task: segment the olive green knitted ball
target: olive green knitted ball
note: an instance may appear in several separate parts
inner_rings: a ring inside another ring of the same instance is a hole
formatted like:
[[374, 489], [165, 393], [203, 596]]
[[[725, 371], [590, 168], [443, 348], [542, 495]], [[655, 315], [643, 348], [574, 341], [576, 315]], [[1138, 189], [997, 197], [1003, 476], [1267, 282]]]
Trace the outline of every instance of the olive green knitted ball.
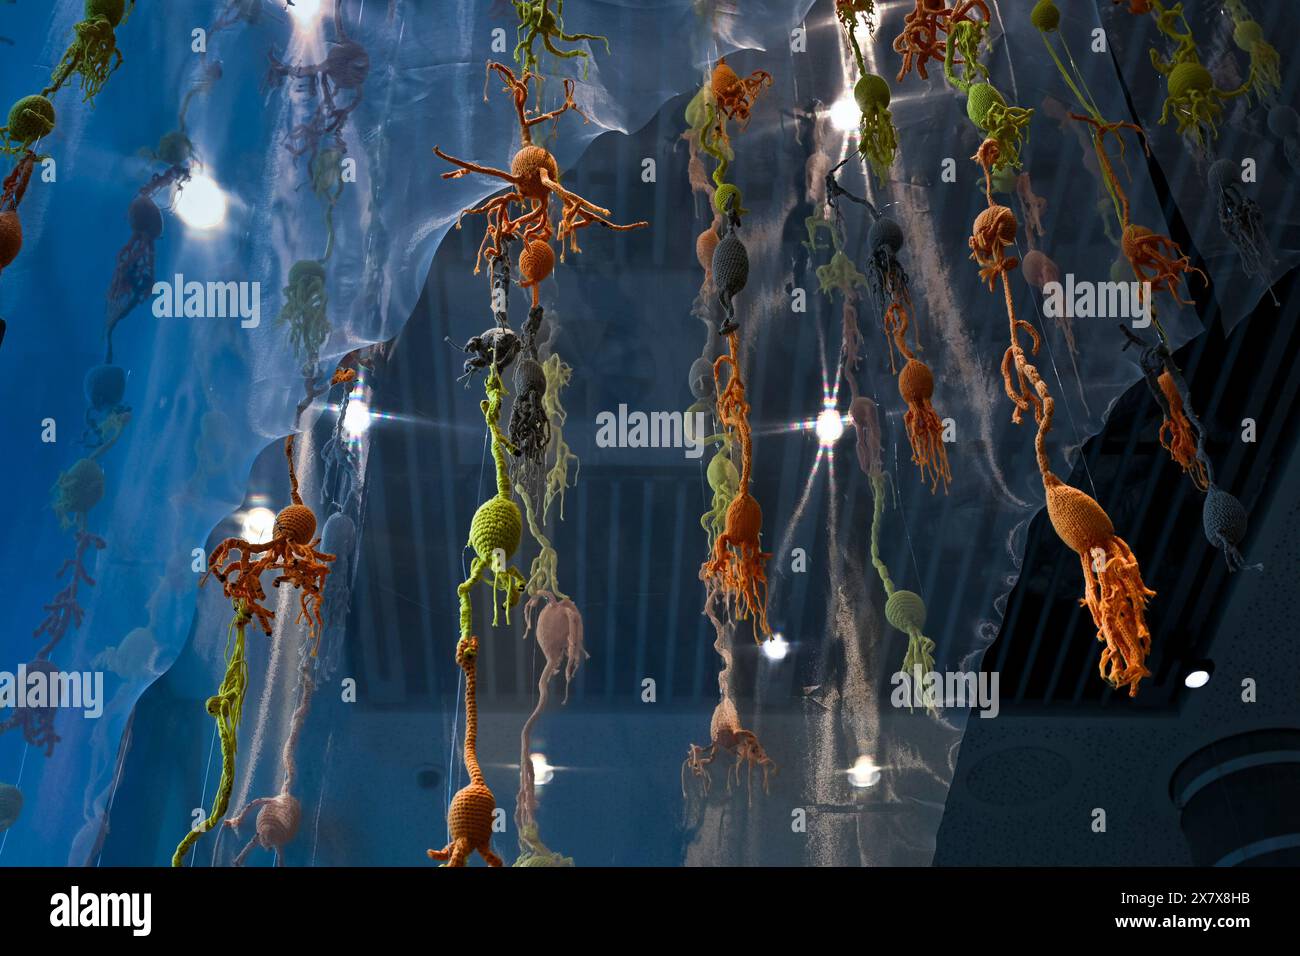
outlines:
[[725, 488], [736, 488], [739, 484], [739, 473], [733, 462], [725, 455], [718, 455], [713, 458], [707, 469], [707, 479], [710, 487], [714, 489]]
[[105, 483], [105, 477], [101, 466], [93, 458], [82, 458], [59, 477], [58, 487], [68, 514], [78, 514], [87, 512], [103, 498]]
[[1262, 29], [1256, 21], [1246, 20], [1237, 24], [1233, 32], [1233, 39], [1235, 44], [1244, 51], [1250, 51], [1252, 47], [1263, 39]]
[[1168, 78], [1168, 94], [1173, 97], [1181, 97], [1192, 91], [1207, 91], [1213, 87], [1213, 78], [1206, 68], [1196, 62], [1183, 62], [1174, 67]]
[[290, 285], [298, 285], [310, 279], [318, 279], [324, 282], [325, 276], [325, 269], [319, 261], [313, 260], [299, 260], [291, 268], [288, 281]]
[[854, 98], [861, 112], [867, 114], [877, 109], [887, 108], [890, 102], [891, 94], [888, 84], [883, 77], [869, 73], [863, 75], [856, 83], [854, 89]]
[[738, 213], [741, 200], [741, 194], [739, 188], [733, 184], [727, 183], [717, 188], [714, 195], [714, 208], [720, 214], [726, 214], [730, 211]]
[[483, 503], [473, 516], [468, 542], [481, 560], [491, 561], [497, 549], [502, 549], [507, 559], [514, 554], [521, 542], [523, 523], [519, 507], [513, 500], [494, 496]]
[[1005, 101], [996, 88], [987, 83], [976, 83], [971, 86], [967, 99], [968, 116], [979, 128], [987, 130], [985, 123], [989, 110], [995, 106], [1005, 106]]
[[155, 154], [159, 160], [172, 166], [181, 166], [190, 160], [193, 152], [193, 144], [185, 133], [179, 130], [174, 130], [161, 137]]
[[1033, 8], [1030, 15], [1031, 22], [1040, 32], [1047, 33], [1057, 30], [1060, 22], [1060, 10], [1052, 0], [1040, 0]]
[[920, 596], [910, 590], [897, 590], [888, 599], [885, 608], [886, 620], [895, 628], [906, 633], [919, 632], [924, 628], [926, 617], [926, 608]]
[[115, 28], [120, 24], [125, 14], [125, 0], [86, 0], [84, 7], [86, 19], [104, 18]]
[[37, 94], [22, 98], [15, 103], [8, 114], [8, 135], [11, 140], [26, 145], [34, 142], [49, 134], [55, 128], [56, 114], [53, 104], [44, 96]]

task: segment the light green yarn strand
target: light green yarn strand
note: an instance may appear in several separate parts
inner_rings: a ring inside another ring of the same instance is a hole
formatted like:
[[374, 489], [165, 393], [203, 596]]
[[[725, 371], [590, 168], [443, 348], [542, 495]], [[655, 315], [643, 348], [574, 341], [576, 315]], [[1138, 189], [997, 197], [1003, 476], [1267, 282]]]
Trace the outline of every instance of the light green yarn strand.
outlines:
[[217, 826], [226, 814], [233, 789], [237, 748], [237, 737], [248, 681], [245, 636], [246, 627], [251, 619], [241, 601], [237, 606], [228, 631], [226, 653], [226, 671], [217, 695], [207, 700], [207, 711], [216, 719], [222, 754], [222, 773], [211, 813], [199, 828], [192, 828], [178, 845], [171, 862], [172, 867], [181, 867], [187, 854], [201, 836]]
[[544, 592], [550, 592], [563, 601], [569, 597], [558, 588], [558, 554], [538, 523], [530, 496], [522, 485], [516, 485], [515, 491], [523, 503], [529, 530], [541, 550], [530, 566], [530, 574], [525, 590], [531, 596]]
[[889, 570], [881, 557], [879, 549], [879, 535], [885, 497], [885, 480], [883, 472], [870, 476], [873, 496], [873, 512], [870, 539], [871, 560], [882, 582], [887, 598], [893, 595], [895, 588]]

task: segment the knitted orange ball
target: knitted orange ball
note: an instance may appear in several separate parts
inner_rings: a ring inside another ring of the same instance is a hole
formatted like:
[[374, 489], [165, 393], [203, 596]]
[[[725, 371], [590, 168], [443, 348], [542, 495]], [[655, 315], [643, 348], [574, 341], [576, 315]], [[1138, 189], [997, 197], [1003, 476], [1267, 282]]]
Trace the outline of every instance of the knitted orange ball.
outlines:
[[740, 78], [722, 57], [718, 62], [713, 71], [711, 79], [711, 85], [715, 98], [719, 100], [725, 100], [738, 89], [741, 83]]
[[301, 820], [301, 804], [293, 795], [281, 793], [263, 805], [256, 818], [256, 832], [259, 844], [265, 849], [283, 848], [297, 835]]
[[454, 842], [464, 838], [472, 849], [486, 848], [490, 844], [495, 803], [493, 792], [484, 784], [470, 783], [459, 791], [453, 798], [448, 811], [448, 826], [450, 839]]
[[928, 401], [933, 394], [934, 386], [933, 374], [929, 368], [919, 360], [913, 358], [908, 360], [899, 376], [899, 390], [901, 395], [909, 405]]
[[762, 510], [756, 499], [747, 492], [742, 491], [733, 499], [726, 513], [726, 534], [738, 542], [757, 541], [762, 527]]
[[1141, 247], [1142, 240], [1153, 235], [1151, 230], [1143, 226], [1135, 224], [1131, 224], [1124, 229], [1121, 241], [1121, 248], [1126, 257], [1131, 260], [1139, 258], [1142, 254]]
[[527, 199], [546, 200], [549, 195], [548, 189], [542, 182], [540, 173], [544, 169], [552, 181], [558, 182], [558, 167], [554, 158], [546, 149], [535, 145], [526, 145], [515, 154], [512, 162], [511, 173], [518, 183], [518, 192]]
[[545, 280], [553, 271], [555, 263], [555, 253], [549, 243], [541, 239], [533, 239], [528, 241], [519, 256], [518, 266], [522, 284], [526, 286], [535, 285]]
[[1010, 208], [1000, 205], [993, 205], [988, 207], [977, 216], [974, 226], [975, 234], [991, 244], [994, 240], [1002, 246], [1012, 245], [1015, 241], [1018, 224], [1015, 216]]
[[1114, 528], [1110, 518], [1100, 504], [1084, 492], [1062, 482], [1054, 476], [1050, 475], [1044, 479], [1048, 515], [1058, 535], [1072, 550], [1081, 555], [1087, 555], [1092, 548], [1105, 548], [1108, 542], [1114, 535]]
[[281, 511], [277, 517], [274, 528], [274, 536], [287, 538], [294, 543], [306, 545], [313, 540], [317, 524], [316, 517], [310, 508], [301, 504], [292, 504]]
[[0, 269], [7, 267], [15, 260], [22, 247], [23, 234], [20, 221], [16, 212], [11, 210], [0, 213]]
[[721, 239], [714, 228], [710, 226], [697, 237], [695, 248], [696, 248], [697, 259], [707, 276], [711, 274], [714, 253]]

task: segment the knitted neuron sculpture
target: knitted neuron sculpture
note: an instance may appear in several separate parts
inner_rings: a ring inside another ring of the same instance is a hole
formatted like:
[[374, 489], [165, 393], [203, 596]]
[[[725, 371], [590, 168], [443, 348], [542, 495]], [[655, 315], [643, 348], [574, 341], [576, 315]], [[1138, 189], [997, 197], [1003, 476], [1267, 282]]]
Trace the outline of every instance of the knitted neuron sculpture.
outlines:
[[991, 175], [996, 162], [997, 140], [985, 139], [974, 158], [985, 173], [987, 208], [977, 216], [969, 242], [971, 253], [990, 289], [1001, 282], [1009, 324], [1010, 342], [1001, 365], [1005, 390], [1013, 405], [1012, 421], [1020, 425], [1026, 412], [1032, 412], [1036, 422], [1035, 457], [1043, 481], [1049, 518], [1062, 541], [1079, 555], [1086, 589], [1082, 604], [1088, 608], [1103, 646], [1099, 668], [1101, 676], [1115, 688], [1128, 687], [1130, 696], [1136, 696], [1140, 681], [1150, 673], [1144, 664], [1151, 647], [1151, 635], [1144, 616], [1147, 600], [1154, 595], [1143, 583], [1138, 563], [1127, 544], [1115, 534], [1111, 520], [1101, 506], [1085, 493], [1064, 483], [1052, 472], [1046, 446], [1054, 415], [1054, 399], [1020, 341], [1022, 331], [1031, 338], [1030, 354], [1037, 353], [1039, 338], [1032, 325], [1016, 317], [1009, 275], [1019, 262], [1006, 251], [1015, 241], [1018, 224], [1011, 209], [993, 202]]
[[566, 33], [563, 21], [563, 10], [564, 0], [513, 0], [518, 19], [517, 42], [514, 52], [514, 59], [523, 70], [535, 73], [540, 73], [540, 64], [534, 46], [539, 39], [546, 52], [560, 59], [582, 58], [583, 64], [583, 75], [585, 80], [590, 56], [583, 48], [561, 49], [556, 43], [581, 43], [585, 41], [602, 41], [609, 53], [609, 45], [607, 37], [585, 33]]
[[858, 153], [882, 181], [886, 178], [897, 153], [897, 133], [889, 108], [891, 91], [885, 78], [868, 70], [856, 36], [860, 16], [866, 17], [868, 29], [874, 32], [874, 0], [836, 0], [836, 14], [859, 71], [859, 78], [854, 85], [853, 94], [860, 113]]
[[466, 719], [463, 758], [471, 781], [454, 795], [448, 810], [449, 843], [441, 850], [427, 849], [427, 856], [450, 867], [465, 867], [471, 854], [476, 850], [491, 867], [503, 866], [503, 860], [493, 852], [490, 847], [495, 806], [495, 797], [486, 783], [477, 758], [478, 717], [476, 695], [476, 665], [478, 650], [478, 638], [471, 636], [462, 636], [457, 645], [456, 662], [465, 671], [465, 699]]
[[710, 765], [723, 753], [734, 755], [735, 761], [727, 770], [727, 792], [731, 791], [733, 783], [739, 784], [742, 770], [747, 771], [747, 782], [751, 793], [754, 767], [760, 769], [763, 791], [768, 792], [769, 777], [777, 771], [776, 764], [767, 754], [753, 731], [744, 728], [740, 720], [732, 681], [734, 666], [734, 653], [732, 643], [735, 628], [733, 623], [724, 620], [716, 603], [724, 597], [718, 588], [709, 588], [703, 611], [715, 628], [714, 648], [725, 664], [718, 677], [720, 700], [713, 713], [710, 726], [710, 743], [706, 746], [691, 744], [681, 770], [683, 797], [687, 797], [687, 771], [699, 779], [702, 792], [706, 797], [711, 787]]
[[[195, 825], [180, 842], [172, 858], [172, 866], [179, 867], [197, 840], [220, 823], [228, 808], [234, 782], [238, 729], [248, 683], [245, 632], [250, 621], [258, 623], [269, 637], [275, 613], [264, 605], [266, 598], [261, 579], [263, 572], [276, 572], [273, 587], [287, 583], [300, 591], [299, 623], [305, 624], [313, 644], [312, 655], [317, 651], [321, 626], [322, 589], [335, 556], [317, 551], [316, 518], [299, 493], [293, 458], [294, 435], [285, 440], [285, 453], [289, 471], [291, 503], [278, 514], [270, 542], [258, 544], [232, 537], [223, 541], [210, 555], [208, 569], [199, 584], [205, 583], [209, 575], [216, 576], [235, 611], [230, 628], [234, 635], [233, 643], [228, 636], [225, 675], [217, 695], [207, 701], [207, 712], [215, 718], [222, 751], [222, 776], [209, 818]], [[231, 559], [231, 552], [239, 552], [239, 559]]]
[[1248, 93], [1256, 76], [1254, 69], [1245, 83], [1233, 90], [1219, 90], [1209, 70], [1201, 63], [1195, 40], [1185, 19], [1182, 2], [1166, 7], [1162, 0], [1148, 0], [1157, 29], [1171, 42], [1173, 48], [1169, 58], [1162, 57], [1153, 47], [1150, 51], [1151, 64], [1166, 78], [1166, 95], [1159, 122], [1163, 125], [1173, 120], [1176, 124], [1178, 135], [1186, 137], [1196, 148], [1204, 148], [1217, 137], [1223, 111], [1223, 101]]
[[[626, 231], [648, 226], [645, 221], [621, 225], [608, 220], [611, 212], [560, 186], [557, 161], [547, 149], [533, 143], [531, 128], [572, 110], [582, 115], [573, 99], [574, 83], [570, 80], [564, 80], [565, 97], [562, 106], [548, 112], [530, 114], [526, 107], [530, 83], [538, 77], [527, 70], [519, 78], [504, 64], [488, 62], [488, 77], [495, 71], [505, 83], [504, 91], [512, 96], [519, 123], [521, 147], [514, 155], [509, 172], [455, 158], [434, 147], [434, 151], [440, 158], [460, 168], [441, 174], [445, 180], [480, 174], [501, 179], [509, 185], [508, 191], [492, 198], [479, 206], [463, 210], [461, 215], [484, 214], [488, 224], [479, 251], [480, 262], [485, 253], [490, 259], [501, 254], [503, 240], [521, 237], [527, 246], [535, 239], [549, 241], [553, 236], [559, 243], [563, 259], [567, 241], [569, 251], [580, 252], [577, 240], [578, 231], [595, 223], [614, 231]], [[550, 204], [552, 196], [560, 199], [561, 209], [558, 225], [551, 223]], [[517, 217], [510, 214], [514, 204], [526, 207]]]
[[966, 18], [951, 23], [944, 49], [944, 74], [949, 83], [966, 97], [968, 118], [986, 137], [998, 143], [997, 170], [1021, 167], [1020, 154], [1034, 110], [1009, 105], [999, 90], [989, 82], [988, 70], [978, 60], [979, 50], [988, 30], [989, 19], [986, 11], [983, 19]]
[[[1244, 190], [1241, 168], [1231, 159], [1221, 159], [1211, 164], [1207, 173], [1208, 186], [1215, 197], [1220, 228], [1236, 249], [1244, 274], [1267, 284], [1270, 280], [1270, 271], [1275, 261], [1263, 224], [1263, 216], [1259, 206]], [[1269, 290], [1275, 305], [1278, 301], [1270, 286]]]
[[1233, 21], [1234, 27], [1232, 35], [1234, 44], [1250, 57], [1248, 84], [1251, 93], [1262, 103], [1273, 102], [1281, 89], [1281, 60], [1277, 49], [1265, 39], [1261, 26], [1251, 18], [1243, 0], [1223, 0], [1223, 7]]
[[[920, 347], [908, 277], [897, 257], [905, 241], [902, 229], [895, 221], [881, 215], [867, 199], [853, 195], [834, 178], [842, 163], [826, 177], [827, 197], [835, 218], [839, 219], [838, 199], [846, 198], [865, 207], [874, 218], [866, 239], [871, 251], [867, 283], [881, 312], [881, 322], [889, 347], [891, 374], [897, 374], [899, 392], [906, 406], [904, 421], [912, 453], [911, 460], [918, 467], [922, 481], [929, 481], [932, 494], [942, 484], [946, 493], [951, 480], [951, 471], [943, 438], [943, 423], [933, 406], [934, 378], [931, 369], [916, 355]], [[826, 292], [828, 282], [819, 268], [818, 276]], [[847, 374], [857, 364], [850, 361], [845, 369]], [[856, 385], [850, 373], [849, 379], [856, 397]], [[908, 344], [908, 331], [912, 332], [912, 345]], [[832, 237], [838, 233], [838, 227], [832, 226]]]

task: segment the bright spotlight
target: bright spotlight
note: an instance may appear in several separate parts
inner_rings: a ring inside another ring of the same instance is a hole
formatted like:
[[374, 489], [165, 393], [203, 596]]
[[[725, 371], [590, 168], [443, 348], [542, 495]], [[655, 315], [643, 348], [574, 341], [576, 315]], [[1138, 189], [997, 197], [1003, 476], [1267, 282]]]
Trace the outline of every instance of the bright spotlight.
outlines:
[[286, 9], [297, 25], [301, 27], [307, 27], [313, 24], [321, 17], [321, 5], [320, 0], [290, 0], [290, 5]]
[[880, 780], [882, 775], [880, 768], [876, 766], [870, 757], [860, 756], [848, 773], [851, 785], [856, 788], [863, 789], [876, 785]]
[[372, 419], [369, 405], [359, 391], [353, 393], [349, 398], [342, 425], [345, 436], [354, 440], [362, 437], [370, 427]]
[[782, 634], [778, 632], [773, 634], [771, 638], [762, 644], [762, 650], [765, 657], [769, 660], [775, 662], [783, 660], [789, 654], [789, 644], [784, 638]]
[[840, 131], [848, 131], [857, 129], [860, 123], [861, 112], [850, 90], [829, 108], [829, 114], [833, 127]]
[[244, 540], [252, 544], [262, 544], [271, 540], [276, 519], [276, 513], [265, 507], [254, 507], [245, 512], [242, 521], [242, 530], [241, 535]]
[[177, 188], [173, 208], [180, 219], [190, 228], [201, 231], [211, 230], [225, 221], [228, 207], [228, 201], [225, 193], [211, 177], [203, 173], [197, 173]]
[[554, 768], [548, 763], [545, 754], [535, 752], [529, 755], [533, 770], [535, 786], [542, 786], [550, 782], [554, 776]]
[[827, 407], [816, 417], [815, 430], [821, 445], [827, 447], [834, 445], [842, 435], [844, 430], [844, 420], [840, 413], [833, 407]]

